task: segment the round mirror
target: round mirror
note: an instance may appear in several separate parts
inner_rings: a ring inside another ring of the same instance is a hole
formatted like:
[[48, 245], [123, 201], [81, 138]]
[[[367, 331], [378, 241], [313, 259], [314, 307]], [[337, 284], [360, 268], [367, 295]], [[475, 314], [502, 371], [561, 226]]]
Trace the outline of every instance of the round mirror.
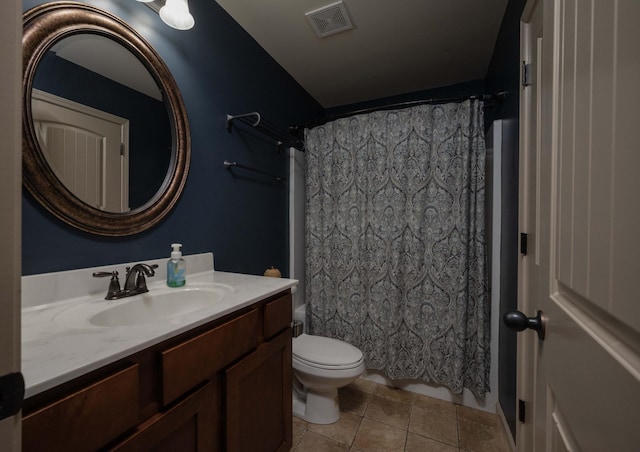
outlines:
[[185, 108], [176, 84], [168, 69], [152, 47], [122, 20], [92, 6], [69, 2], [47, 3], [27, 11], [24, 16], [23, 55], [24, 61], [23, 96], [23, 178], [25, 186], [38, 202], [63, 221], [87, 232], [110, 236], [130, 235], [148, 229], [169, 213], [184, 188], [190, 159], [190, 138]]

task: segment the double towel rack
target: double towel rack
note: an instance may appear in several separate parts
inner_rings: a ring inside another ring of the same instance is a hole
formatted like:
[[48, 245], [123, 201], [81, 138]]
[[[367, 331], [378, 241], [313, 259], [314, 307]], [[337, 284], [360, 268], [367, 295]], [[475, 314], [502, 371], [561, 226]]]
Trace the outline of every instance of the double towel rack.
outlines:
[[287, 179], [284, 177], [279, 176], [265, 171], [241, 164], [233, 161], [225, 160], [223, 163], [226, 169], [230, 169], [234, 167], [242, 169], [264, 175], [274, 178], [278, 182], [285, 182]]
[[257, 112], [251, 112], [246, 114], [234, 115], [227, 114], [226, 123], [226, 128], [228, 132], [231, 132], [233, 121], [237, 120], [252, 127], [267, 136], [276, 141], [278, 151], [281, 151], [282, 146], [286, 146], [293, 147], [301, 151], [304, 151], [304, 142], [289, 133], [285, 133], [278, 129], [278, 127], [268, 121]]

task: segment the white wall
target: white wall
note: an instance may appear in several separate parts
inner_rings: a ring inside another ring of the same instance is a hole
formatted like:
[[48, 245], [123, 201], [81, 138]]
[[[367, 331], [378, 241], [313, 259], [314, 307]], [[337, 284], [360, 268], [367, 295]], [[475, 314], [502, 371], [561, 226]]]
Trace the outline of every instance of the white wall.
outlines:
[[290, 202], [289, 209], [290, 247], [290, 260], [289, 277], [300, 281], [293, 295], [294, 303], [294, 309], [304, 303], [305, 284], [304, 283], [305, 274], [304, 255], [304, 227], [305, 223], [304, 208], [305, 203], [304, 188], [305, 162], [304, 157], [304, 153], [293, 148], [290, 148], [289, 185], [289, 198]]

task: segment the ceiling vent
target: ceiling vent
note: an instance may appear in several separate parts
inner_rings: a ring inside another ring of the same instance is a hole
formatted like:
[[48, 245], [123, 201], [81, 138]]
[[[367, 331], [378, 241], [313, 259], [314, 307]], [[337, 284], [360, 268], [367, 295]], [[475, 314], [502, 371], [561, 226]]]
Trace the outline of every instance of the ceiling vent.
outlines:
[[310, 25], [317, 35], [322, 38], [341, 32], [353, 29], [354, 27], [344, 4], [342, 1], [339, 1], [315, 10], [305, 13], [305, 15]]

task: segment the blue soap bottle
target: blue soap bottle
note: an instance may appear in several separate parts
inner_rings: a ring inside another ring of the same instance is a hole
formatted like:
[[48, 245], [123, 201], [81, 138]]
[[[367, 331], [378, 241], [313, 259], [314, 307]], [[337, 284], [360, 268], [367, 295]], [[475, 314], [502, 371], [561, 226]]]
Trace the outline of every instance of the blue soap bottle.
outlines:
[[186, 263], [182, 256], [181, 248], [182, 244], [175, 243], [170, 246], [172, 247], [171, 258], [167, 263], [167, 285], [170, 287], [181, 287], [185, 285], [186, 281]]

